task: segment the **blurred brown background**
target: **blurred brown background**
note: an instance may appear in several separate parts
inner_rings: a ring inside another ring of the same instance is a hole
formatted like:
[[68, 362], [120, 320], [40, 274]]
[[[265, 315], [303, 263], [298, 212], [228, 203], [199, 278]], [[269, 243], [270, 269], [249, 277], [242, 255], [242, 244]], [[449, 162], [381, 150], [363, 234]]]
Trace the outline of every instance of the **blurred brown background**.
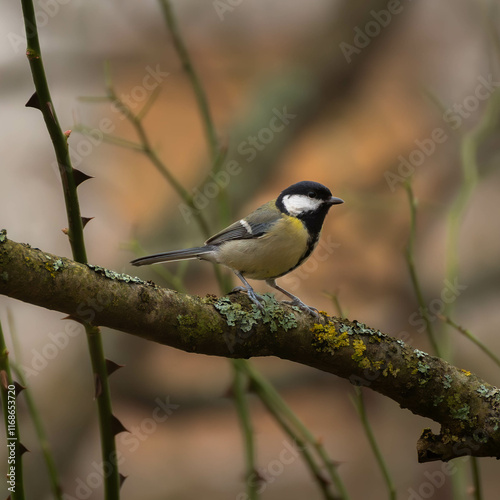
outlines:
[[[207, 92], [221, 142], [229, 148], [226, 162], [237, 161], [239, 174], [230, 176], [228, 192], [235, 220], [294, 182], [307, 179], [322, 182], [347, 202], [331, 211], [322, 234], [327, 250], [280, 283], [314, 306], [336, 313], [328, 293], [337, 293], [347, 315], [429, 351], [403, 254], [409, 232], [409, 208], [402, 182], [403, 160], [415, 162], [414, 188], [419, 201], [416, 262], [427, 303], [437, 303], [444, 288], [448, 214], [461, 182], [461, 149], [464, 136], [478, 125], [500, 80], [493, 31], [498, 34], [499, 14], [496, 2], [466, 0], [380, 1], [189, 1], [173, 3], [184, 37]], [[232, 377], [228, 360], [188, 354], [105, 329], [106, 356], [126, 366], [111, 378], [114, 412], [132, 433], [118, 435], [122, 473], [129, 476], [122, 489], [122, 499], [244, 499], [244, 458], [236, 411], [227, 393]], [[41, 41], [51, 91], [62, 128], [71, 130], [77, 122], [98, 129], [107, 117], [115, 135], [136, 141], [133, 131], [109, 103], [88, 103], [78, 97], [104, 95], [103, 61], [109, 61], [115, 89], [137, 113], [157, 85], [162, 90], [144, 122], [154, 147], [185, 187], [203, 191], [209, 163], [199, 112], [155, 1], [59, 2], [38, 5]], [[122, 246], [137, 237], [148, 253], [198, 244], [203, 240], [195, 223], [184, 218], [178, 197], [143, 155], [73, 133], [70, 140], [75, 166], [95, 178], [79, 187], [82, 214], [96, 218], [85, 229], [89, 261], [161, 283], [152, 269], [134, 269], [127, 263], [134, 255]], [[23, 107], [33, 91], [25, 50], [20, 4], [2, 5], [0, 60], [1, 146], [2, 150], [0, 224], [12, 239], [69, 257], [69, 244], [60, 229], [67, 226], [63, 198], [50, 141], [39, 111]], [[65, 492], [75, 498], [102, 498], [97, 471], [100, 455], [91, 373], [83, 331], [70, 337], [62, 315], [0, 297], [0, 319], [8, 333], [7, 309], [11, 311], [22, 348], [22, 361], [48, 431]], [[345, 380], [273, 358], [254, 360], [340, 465], [340, 473], [353, 499], [385, 499], [388, 495], [350, 398], [354, 390]], [[494, 130], [478, 152], [479, 179], [470, 199], [460, 233], [460, 292], [454, 303], [454, 319], [471, 330], [496, 353], [500, 353], [498, 196], [500, 184], [498, 138]], [[366, 389], [367, 411], [401, 498], [470, 498], [469, 463], [438, 487], [429, 479], [443, 464], [417, 465], [415, 443], [423, 427], [438, 425], [401, 409], [393, 402]], [[290, 442], [257, 400], [250, 397], [260, 467], [268, 480], [263, 486], [263, 499], [320, 498], [320, 492], [300, 459], [273, 469]], [[32, 451], [24, 457], [29, 498], [51, 498], [38, 442], [20, 397], [22, 441]], [[500, 384], [500, 369], [457, 333], [452, 331], [449, 354], [455, 364], [472, 371], [493, 384]], [[218, 293], [211, 266], [196, 262], [187, 268], [186, 287], [195, 294]], [[498, 464], [494, 459], [481, 459], [485, 499], [498, 498]], [[280, 132], [264, 132], [274, 115], [285, 112], [293, 116]], [[219, 229], [216, 201], [208, 196], [206, 209], [214, 232]], [[256, 135], [259, 147], [250, 145]]]

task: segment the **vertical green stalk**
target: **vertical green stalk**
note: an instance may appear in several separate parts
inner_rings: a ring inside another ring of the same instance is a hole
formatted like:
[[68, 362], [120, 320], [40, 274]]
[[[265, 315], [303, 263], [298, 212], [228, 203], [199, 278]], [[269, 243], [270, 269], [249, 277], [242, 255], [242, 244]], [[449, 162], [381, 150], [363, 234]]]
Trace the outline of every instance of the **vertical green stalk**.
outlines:
[[231, 360], [233, 368], [233, 393], [243, 435], [245, 448], [246, 478], [246, 483], [247, 495], [249, 500], [254, 500], [258, 499], [258, 489], [259, 485], [258, 478], [255, 467], [255, 450], [253, 436], [253, 430], [250, 417], [250, 412], [246, 395], [248, 379], [240, 365], [245, 361], [240, 359]]
[[202, 118], [202, 122], [205, 128], [205, 131], [212, 161], [216, 159], [219, 153], [219, 145], [216, 130], [211, 115], [207, 97], [196, 71], [192, 63], [187, 49], [179, 30], [178, 25], [169, 0], [160, 0], [160, 4], [177, 53], [181, 61], [184, 70], [188, 76], [194, 91], [197, 102]]
[[31, 419], [33, 422], [40, 446], [47, 468], [53, 496], [55, 500], [62, 500], [62, 491], [57, 470], [43, 424], [30, 389], [27, 383], [22, 369], [21, 352], [10, 308], [7, 311], [10, 331], [16, 363], [11, 363], [12, 369], [16, 375], [21, 385], [25, 387], [23, 393]]
[[441, 358], [441, 350], [436, 338], [435, 334], [425, 302], [417, 272], [414, 259], [414, 248], [416, 233], [416, 219], [417, 201], [414, 196], [410, 178], [404, 185], [407, 193], [410, 209], [410, 231], [408, 243], [405, 252], [405, 256], [410, 274], [411, 280], [424, 322], [426, 326], [426, 331], [430, 342], [435, 354]]
[[349, 496], [347, 491], [337, 470], [337, 465], [332, 461], [321, 442], [315, 437], [285, 402], [273, 386], [246, 360], [242, 360], [241, 368], [247, 373], [252, 384], [252, 388], [261, 400], [271, 414], [286, 433], [294, 440], [303, 456], [305, 461], [325, 495], [325, 498], [329, 498], [326, 491], [329, 486], [322, 474], [317, 473], [320, 469], [313, 457], [308, 452], [305, 446], [311, 446], [314, 450], [319, 458], [328, 475], [328, 480], [332, 482], [338, 490], [339, 494], [338, 498], [345, 500], [349, 500]]
[[[68, 235], [72, 250], [74, 260], [81, 263], [86, 263], [87, 259], [77, 189], [78, 184], [75, 178], [75, 172], [72, 166], [67, 143], [67, 136], [63, 133], [58, 121], [46, 78], [38, 35], [37, 25], [34, 7], [32, 0], [21, 0], [27, 39], [27, 54], [36, 92], [29, 102], [30, 106], [39, 109], [42, 113], [48, 131], [52, 141], [61, 176], [68, 220]], [[99, 329], [88, 324], [84, 324], [86, 332], [95, 380], [99, 384], [100, 390], [97, 394], [97, 401], [101, 434], [101, 448], [103, 463], [107, 468], [104, 474], [104, 487], [106, 500], [118, 500], [120, 483], [118, 469], [116, 463], [116, 450], [113, 430], [112, 426], [114, 418], [112, 414], [109, 393], [108, 377]]]
[[[14, 387], [9, 364], [8, 354], [3, 334], [2, 326], [0, 321], [0, 389], [5, 427], [8, 459], [7, 464], [8, 470], [7, 474], [15, 473], [15, 487], [7, 483], [7, 487], [14, 488], [9, 490], [11, 500], [24, 500], [25, 496], [24, 489], [22, 459], [23, 448], [20, 442], [19, 430], [16, 405], [17, 405], [17, 395]], [[11, 463], [11, 456], [9, 452], [12, 445], [14, 449], [13, 463]], [[14, 425], [12, 427], [12, 416]]]
[[396, 493], [396, 489], [392, 480], [390, 473], [378, 444], [367, 416], [362, 389], [359, 387], [354, 387], [355, 391], [355, 397], [354, 401], [356, 409], [359, 415], [366, 435], [369, 441], [370, 445], [382, 474], [388, 491], [388, 498], [391, 500], [396, 500], [397, 496]]
[[474, 500], [482, 500], [482, 488], [480, 475], [480, 471], [479, 462], [477, 457], [471, 457], [471, 465], [473, 482], [474, 494]]
[[[211, 162], [211, 171], [216, 174], [222, 167], [225, 154], [219, 143], [217, 131], [213, 119], [205, 90], [191, 60], [171, 5], [170, 0], [159, 0], [165, 20], [172, 38], [175, 49], [188, 78], [193, 89], [204, 127], [206, 140], [209, 148], [209, 155]], [[228, 223], [228, 219], [230, 212], [226, 187], [221, 187], [218, 200], [220, 218], [222, 223]]]

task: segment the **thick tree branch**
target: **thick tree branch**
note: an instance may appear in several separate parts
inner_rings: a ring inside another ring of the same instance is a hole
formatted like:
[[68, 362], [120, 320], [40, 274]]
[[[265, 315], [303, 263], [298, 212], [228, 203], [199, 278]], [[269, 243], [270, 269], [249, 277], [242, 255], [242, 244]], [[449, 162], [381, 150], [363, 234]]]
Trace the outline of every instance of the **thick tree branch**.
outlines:
[[80, 264], [7, 239], [6, 232], [0, 234], [0, 293], [26, 302], [69, 314], [73, 318], [112, 328], [190, 352], [237, 358], [272, 355], [307, 365], [348, 379], [351, 383], [367, 386], [389, 397], [414, 413], [441, 423], [441, 434], [435, 435], [426, 428], [417, 444], [419, 461], [446, 460], [465, 455], [500, 457], [500, 391], [469, 372], [462, 370], [358, 322], [325, 317], [324, 324], [315, 323], [312, 317], [268, 299], [264, 315], [253, 306], [243, 293], [217, 299], [214, 295], [204, 298], [181, 294], [132, 277], [97, 267]]

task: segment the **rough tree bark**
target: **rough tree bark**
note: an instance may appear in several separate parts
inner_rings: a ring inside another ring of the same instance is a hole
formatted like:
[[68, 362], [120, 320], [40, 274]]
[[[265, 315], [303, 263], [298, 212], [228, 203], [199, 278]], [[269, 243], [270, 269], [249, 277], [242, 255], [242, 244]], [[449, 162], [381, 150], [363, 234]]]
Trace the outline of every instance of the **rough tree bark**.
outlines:
[[500, 391], [466, 370], [462, 370], [359, 322], [325, 316], [319, 324], [311, 316], [267, 298], [264, 313], [256, 309], [244, 294], [239, 293], [220, 298], [209, 296], [202, 298], [183, 294], [96, 266], [85, 265], [9, 240], [4, 229], [0, 234], [0, 294], [68, 314], [73, 319], [109, 327], [150, 340], [190, 352], [237, 358], [249, 358], [255, 356], [276, 356], [316, 368], [348, 379], [351, 383], [366, 386], [398, 402], [401, 407], [440, 423], [442, 431], [437, 435], [425, 428], [417, 444], [418, 461], [447, 460], [464, 455], [500, 457]]

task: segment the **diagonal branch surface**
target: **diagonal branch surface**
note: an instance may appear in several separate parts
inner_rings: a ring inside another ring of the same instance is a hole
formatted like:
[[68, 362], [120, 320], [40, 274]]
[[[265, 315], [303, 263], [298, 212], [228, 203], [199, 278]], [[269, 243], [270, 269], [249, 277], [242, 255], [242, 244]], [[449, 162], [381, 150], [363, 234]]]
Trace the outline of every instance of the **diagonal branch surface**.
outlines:
[[234, 358], [249, 358], [255, 356], [276, 356], [316, 368], [345, 378], [354, 384], [366, 386], [398, 402], [401, 407], [440, 423], [442, 431], [437, 435], [425, 429], [417, 444], [419, 461], [446, 460], [465, 455], [500, 457], [500, 391], [475, 375], [419, 350], [359, 322], [327, 317], [320, 325], [310, 316], [266, 297], [265, 312], [256, 309], [243, 293], [220, 298], [209, 296], [203, 298], [179, 293], [133, 277], [96, 266], [81, 264], [8, 239], [3, 230], [0, 234], [0, 294], [68, 314], [74, 319], [112, 328], [185, 351]]

